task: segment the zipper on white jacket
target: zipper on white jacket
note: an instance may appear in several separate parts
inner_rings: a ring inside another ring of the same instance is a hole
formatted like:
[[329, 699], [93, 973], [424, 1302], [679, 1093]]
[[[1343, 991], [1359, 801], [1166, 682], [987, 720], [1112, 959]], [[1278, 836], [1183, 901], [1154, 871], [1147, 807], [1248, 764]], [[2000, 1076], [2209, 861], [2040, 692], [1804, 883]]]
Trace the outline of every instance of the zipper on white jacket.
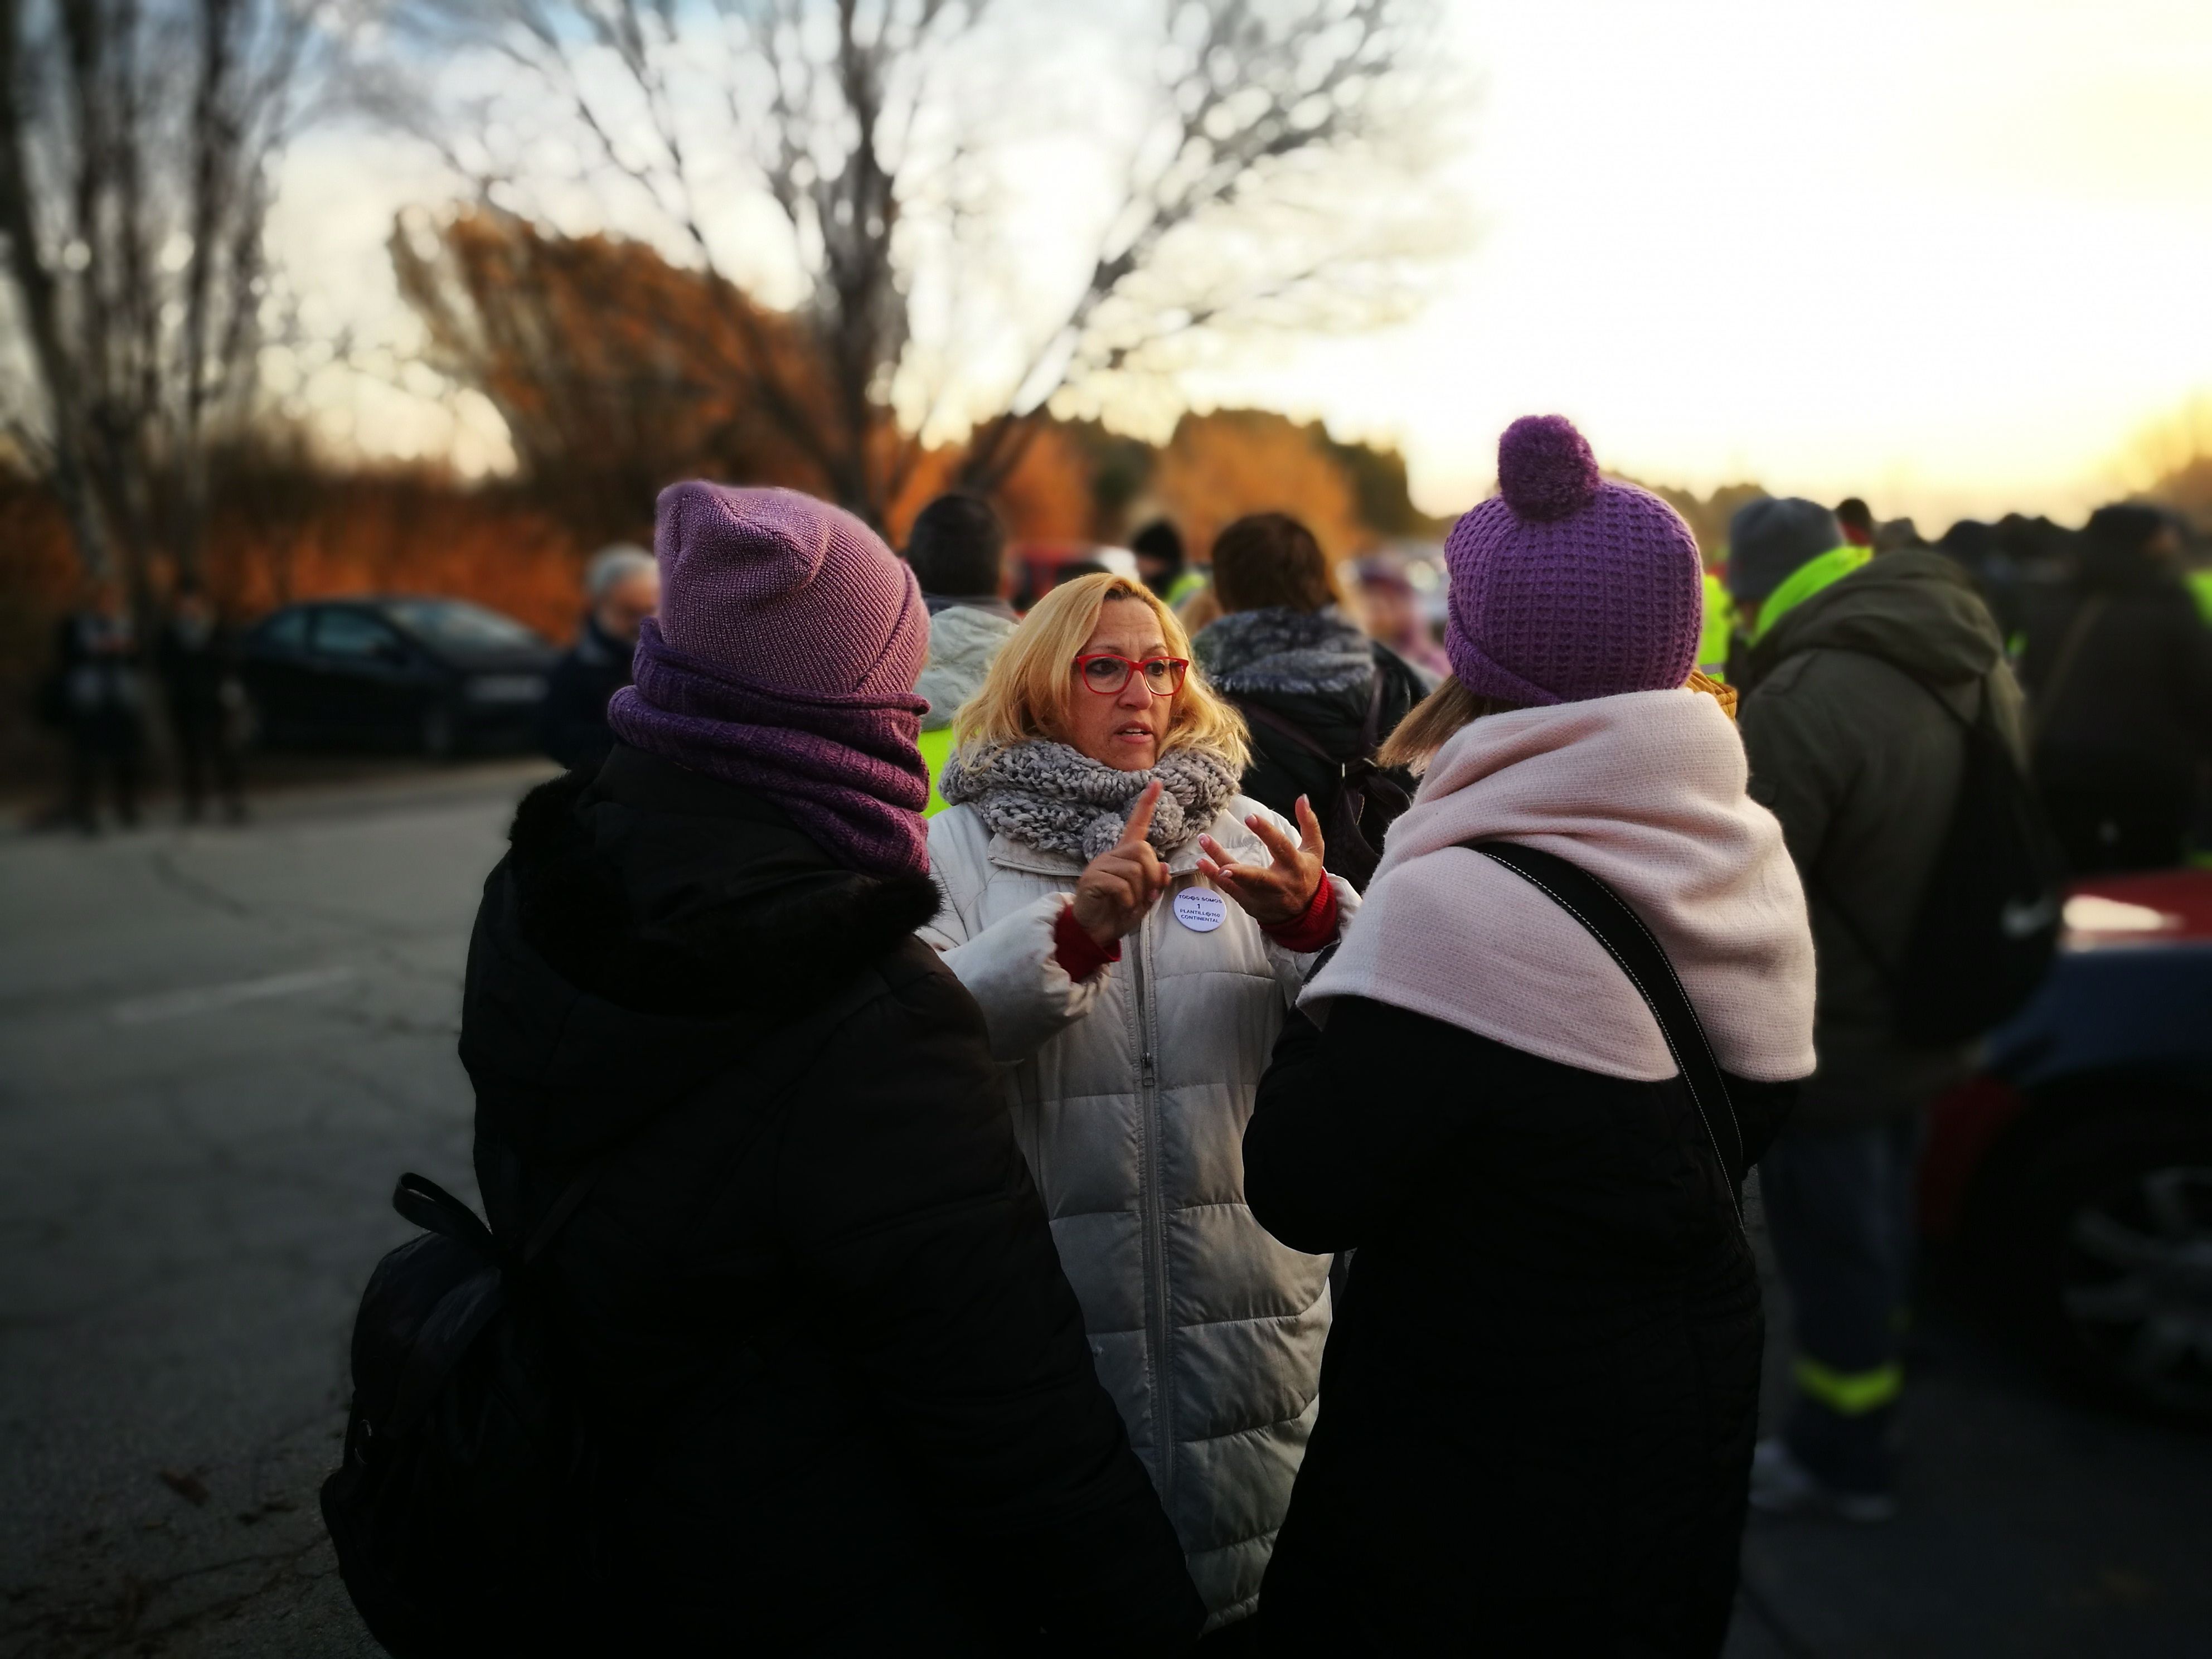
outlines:
[[1170, 1330], [1163, 1200], [1158, 1164], [1163, 1133], [1157, 1086], [1155, 1023], [1152, 1018], [1149, 944], [1155, 908], [1140, 921], [1132, 956], [1132, 987], [1139, 1057], [1139, 1093], [1144, 1121], [1141, 1203], [1146, 1230], [1147, 1315], [1161, 1502], [1170, 1516], [1176, 1461], [1172, 1374], [1168, 1351]]

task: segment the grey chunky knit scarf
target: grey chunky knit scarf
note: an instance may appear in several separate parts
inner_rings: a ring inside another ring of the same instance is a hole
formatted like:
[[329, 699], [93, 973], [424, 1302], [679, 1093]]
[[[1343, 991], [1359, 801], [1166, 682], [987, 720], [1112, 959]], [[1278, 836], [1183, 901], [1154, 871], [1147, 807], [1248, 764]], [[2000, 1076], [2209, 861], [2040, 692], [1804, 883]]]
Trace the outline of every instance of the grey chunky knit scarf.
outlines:
[[1164, 785], [1146, 839], [1158, 854], [1168, 856], [1208, 828], [1236, 791], [1239, 775], [1216, 754], [1188, 748], [1170, 750], [1152, 769], [1124, 770], [1095, 761], [1061, 742], [1036, 739], [1005, 747], [956, 753], [947, 763], [939, 787], [945, 800], [953, 805], [973, 804], [990, 830], [1035, 848], [1089, 861], [1116, 844], [1139, 793], [1155, 779]]

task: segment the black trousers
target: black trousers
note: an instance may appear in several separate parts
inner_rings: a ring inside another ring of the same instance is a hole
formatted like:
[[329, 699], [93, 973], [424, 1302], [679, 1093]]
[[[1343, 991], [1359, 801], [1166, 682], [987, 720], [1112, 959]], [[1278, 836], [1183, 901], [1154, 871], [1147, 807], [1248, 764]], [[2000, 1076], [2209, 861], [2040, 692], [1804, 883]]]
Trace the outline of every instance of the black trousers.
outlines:
[[216, 790], [235, 814], [243, 807], [242, 775], [237, 746], [230, 740], [223, 710], [178, 712], [174, 719], [185, 814], [195, 820], [203, 813], [211, 778]]
[[1799, 1461], [1824, 1481], [1848, 1492], [1882, 1492], [1893, 1485], [1890, 1439], [1895, 1405], [1903, 1384], [1902, 1343], [1910, 1298], [1916, 1239], [1912, 1197], [1923, 1121], [1917, 1111], [1864, 1127], [1782, 1133], [1760, 1163], [1760, 1181], [1772, 1242], [1792, 1306], [1796, 1394], [1783, 1436]]

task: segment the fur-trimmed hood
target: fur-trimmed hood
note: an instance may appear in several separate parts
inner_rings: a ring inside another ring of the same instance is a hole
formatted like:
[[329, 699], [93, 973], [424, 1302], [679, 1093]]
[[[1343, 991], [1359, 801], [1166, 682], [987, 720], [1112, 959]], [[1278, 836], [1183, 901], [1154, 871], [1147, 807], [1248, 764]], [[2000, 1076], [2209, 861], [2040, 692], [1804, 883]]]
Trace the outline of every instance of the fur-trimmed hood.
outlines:
[[1224, 692], [1324, 695], [1367, 689], [1376, 669], [1370, 641], [1334, 606], [1311, 614], [1277, 606], [1224, 615], [1194, 637], [1192, 646], [1210, 680]]
[[836, 993], [934, 915], [939, 892], [927, 877], [875, 878], [840, 867], [766, 799], [620, 744], [596, 776], [577, 771], [531, 792], [516, 811], [509, 853], [489, 878], [471, 951], [461, 1048], [484, 1105], [486, 1077], [528, 1081], [541, 1121], [505, 1127], [520, 1144], [586, 1148], [723, 1068], [761, 1038]]
[[[1302, 793], [1322, 811], [1346, 763], [1370, 754], [1427, 690], [1417, 671], [1333, 608], [1313, 613], [1268, 608], [1225, 616], [1200, 632], [1193, 645], [1211, 683], [1249, 718], [1253, 759], [1241, 783], [1243, 790], [1287, 817]], [[1286, 723], [1322, 751], [1320, 756], [1278, 728]]]

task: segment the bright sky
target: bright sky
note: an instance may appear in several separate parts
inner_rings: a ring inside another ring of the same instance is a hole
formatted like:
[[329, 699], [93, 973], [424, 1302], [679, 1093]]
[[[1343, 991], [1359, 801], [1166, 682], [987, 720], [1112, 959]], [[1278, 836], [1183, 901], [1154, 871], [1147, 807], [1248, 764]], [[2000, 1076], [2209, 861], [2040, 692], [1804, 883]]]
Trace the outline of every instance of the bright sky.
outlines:
[[[1376, 337], [1270, 344], [1190, 383], [1202, 402], [1260, 402], [1405, 447], [1424, 506], [1456, 512], [1488, 488], [1497, 432], [1516, 414], [1559, 410], [1578, 420], [1608, 468], [1702, 489], [1742, 477], [1827, 499], [1860, 492], [1885, 516], [1910, 512], [1929, 526], [2015, 507], [2069, 518], [2138, 479], [2129, 459], [2146, 428], [2212, 395], [2212, 3], [2184, 0], [1462, 0], [1449, 27], [1479, 87], [1443, 185], [1472, 208], [1478, 233], [1419, 318]], [[428, 168], [360, 138], [318, 140], [296, 155], [286, 177], [279, 250], [336, 322], [391, 306], [376, 274], [393, 206], [430, 188]], [[480, 411], [456, 434], [392, 400], [364, 408], [356, 438], [372, 450], [457, 447], [467, 465], [496, 460], [496, 424]]]

